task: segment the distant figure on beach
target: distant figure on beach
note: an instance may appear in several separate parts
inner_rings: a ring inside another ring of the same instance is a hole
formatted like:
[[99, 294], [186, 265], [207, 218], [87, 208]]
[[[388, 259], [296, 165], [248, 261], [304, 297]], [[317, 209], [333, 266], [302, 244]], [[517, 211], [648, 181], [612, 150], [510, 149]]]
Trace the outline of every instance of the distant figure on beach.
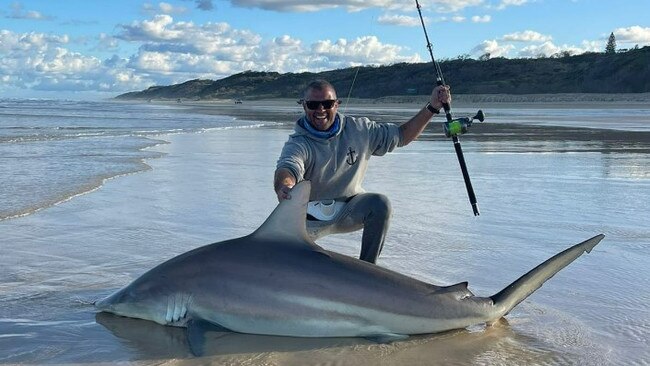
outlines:
[[438, 114], [444, 103], [452, 102], [448, 86], [436, 86], [433, 90], [430, 100], [414, 117], [400, 125], [389, 123], [376, 123], [365, 117], [350, 117], [338, 112], [340, 102], [333, 85], [324, 80], [316, 80], [309, 84], [305, 90], [301, 101], [305, 114], [296, 122], [293, 133], [285, 144], [278, 160], [274, 177], [274, 188], [279, 201], [291, 198], [290, 189], [302, 180], [310, 180], [312, 186], [307, 218], [307, 230], [313, 240], [334, 233], [352, 232], [363, 228], [360, 259], [375, 264], [382, 249], [389, 224], [391, 209], [390, 201], [385, 195], [377, 193], [366, 193], [361, 186], [371, 156], [381, 156], [408, 144], [419, 136], [434, 114]]

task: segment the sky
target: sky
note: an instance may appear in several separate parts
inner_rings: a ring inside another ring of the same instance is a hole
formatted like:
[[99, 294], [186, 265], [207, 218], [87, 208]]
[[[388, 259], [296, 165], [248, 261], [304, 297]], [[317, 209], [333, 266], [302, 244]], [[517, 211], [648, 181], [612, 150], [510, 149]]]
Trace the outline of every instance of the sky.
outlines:
[[[164, 1], [120, 0], [0, 0], [0, 98], [47, 98], [92, 99], [109, 98], [128, 91], [142, 90], [154, 85], [168, 85], [199, 78], [217, 80], [246, 70], [281, 72], [313, 72], [365, 65], [387, 65], [404, 62], [417, 63], [431, 60], [414, 0], [168, 0]], [[512, 58], [549, 56], [565, 51], [577, 54], [592, 51], [603, 52], [609, 35], [614, 32], [619, 49], [650, 46], [650, 0], [419, 0], [435, 58], [439, 61], [461, 57], [478, 58], [483, 55]]]

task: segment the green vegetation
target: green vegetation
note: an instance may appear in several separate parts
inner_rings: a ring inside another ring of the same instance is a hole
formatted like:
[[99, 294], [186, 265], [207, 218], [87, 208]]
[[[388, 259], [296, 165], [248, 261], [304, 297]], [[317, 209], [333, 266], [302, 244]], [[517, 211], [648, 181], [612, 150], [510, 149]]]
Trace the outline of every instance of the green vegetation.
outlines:
[[616, 53], [616, 39], [614, 33], [612, 32], [609, 37], [608, 40], [607, 45], [606, 43], [605, 53], [608, 54]]
[[[650, 46], [611, 53], [588, 53], [572, 56], [567, 52], [550, 57], [518, 59], [492, 58], [486, 56], [476, 60], [465, 57], [442, 61], [440, 65], [446, 80], [455, 94], [544, 94], [567, 93], [650, 93]], [[116, 99], [180, 99], [203, 100], [237, 98], [243, 100], [257, 98], [299, 98], [301, 92], [310, 81], [320, 78], [330, 81], [340, 92], [341, 96], [346, 96], [358, 68], [347, 68], [316, 73], [287, 73], [247, 71], [218, 80], [193, 80], [170, 86], [155, 86], [142, 91], [119, 95]], [[355, 98], [375, 98], [405, 95], [428, 95], [436, 78], [431, 63], [408, 64], [401, 63], [388, 66], [373, 67], [369, 66], [360, 67], [351, 96]]]

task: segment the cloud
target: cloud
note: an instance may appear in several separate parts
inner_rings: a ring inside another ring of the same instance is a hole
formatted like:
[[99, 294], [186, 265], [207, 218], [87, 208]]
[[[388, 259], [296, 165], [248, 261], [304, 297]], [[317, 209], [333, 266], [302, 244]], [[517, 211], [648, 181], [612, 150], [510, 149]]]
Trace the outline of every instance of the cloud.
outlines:
[[507, 34], [502, 37], [502, 41], [519, 42], [544, 42], [551, 41], [553, 37], [529, 30], [526, 30], [526, 31]]
[[212, 3], [212, 0], [195, 0], [195, 2], [197, 6], [198, 9], [206, 11], [212, 10], [214, 7]]
[[42, 20], [51, 20], [55, 18], [53, 17], [44, 15], [38, 11], [28, 10], [24, 10], [22, 4], [18, 3], [19, 2], [15, 2], [11, 4], [11, 13], [5, 17], [15, 19]]
[[170, 15], [173, 14], [183, 14], [188, 12], [188, 9], [184, 7], [177, 7], [165, 2], [161, 2], [156, 5], [149, 3], [143, 4], [142, 9], [144, 13], [152, 15], [161, 13]]
[[553, 44], [551, 35], [546, 35], [530, 30], [525, 31], [510, 33], [494, 40], [486, 40], [472, 49], [470, 53], [476, 56], [480, 56], [489, 53], [491, 57], [508, 57], [514, 53], [518, 57], [528, 58], [543, 57], [548, 57], [562, 53], [568, 53], [572, 55], [576, 55], [588, 52], [598, 52], [604, 50], [604, 41], [582, 41], [579, 46], [566, 44], [560, 45]]
[[331, 66], [332, 62], [336, 67], [346, 67], [364, 64], [384, 64], [398, 62], [420, 62], [419, 56], [415, 54], [411, 56], [401, 56], [400, 54], [403, 49], [401, 46], [386, 44], [382, 44], [376, 36], [365, 36], [349, 41], [345, 39], [340, 39], [335, 42], [328, 40], [315, 42], [311, 48], [313, 54], [320, 58], [326, 60]]
[[473, 16], [471, 17], [471, 21], [475, 23], [487, 23], [491, 21], [491, 16], [489, 15], [484, 15], [482, 16]]
[[70, 38], [66, 35], [54, 35], [34, 32], [28, 33], [16, 33], [2, 29], [0, 33], [0, 74], [4, 83], [0, 88], [7, 88], [58, 91], [65, 90], [93, 90], [120, 91], [146, 87], [149, 83], [139, 82], [139, 78], [133, 77], [127, 82], [115, 78], [116, 73], [127, 71], [113, 68], [118, 62], [113, 59], [113, 66], [106, 64], [96, 57], [84, 55], [66, 48]]
[[546, 41], [541, 44], [527, 46], [518, 51], [518, 57], [549, 57], [563, 52], [567, 52], [571, 55], [576, 55], [588, 52], [596, 52], [604, 50], [604, 43], [599, 41], [583, 41], [580, 46], [568, 45], [564, 44], [559, 46], [554, 44], [550, 41]]
[[260, 36], [249, 31], [232, 29], [228, 23], [207, 23], [203, 25], [197, 25], [191, 22], [175, 22], [170, 15], [157, 15], [151, 20], [146, 20], [138, 22], [134, 22], [129, 25], [122, 25], [118, 27], [119, 31], [116, 37], [127, 41], [138, 41], [162, 43], [169, 43], [173, 42], [195, 48], [196, 52], [211, 53], [217, 47], [232, 47], [258, 44], [261, 40]]
[[[249, 8], [256, 8], [280, 12], [313, 12], [330, 9], [339, 8], [343, 8], [350, 12], [358, 11], [373, 8], [378, 8], [386, 10], [403, 9], [409, 9], [414, 7], [414, 3], [409, 0], [340, 0], [325, 2], [321, 2], [298, 0], [229, 0], [235, 6]], [[456, 12], [465, 8], [475, 6], [482, 4], [485, 0], [423, 0], [419, 2], [422, 6], [423, 10], [442, 12]]]
[[632, 26], [625, 28], [618, 28], [613, 31], [617, 42], [622, 43], [626, 43], [644, 45], [650, 45], [650, 27]]
[[526, 57], [530, 58], [541, 57], [547, 57], [559, 53], [561, 50], [561, 48], [557, 46], [550, 41], [546, 41], [538, 45], [532, 45], [524, 47], [518, 53], [520, 57]]
[[[466, 8], [471, 7], [475, 7], [480, 5], [485, 1], [481, 0], [432, 0], [421, 2], [421, 6], [428, 2], [429, 4], [428, 8], [433, 11], [434, 9], [439, 12], [457, 12]], [[411, 7], [413, 2], [408, 2]], [[403, 6], [407, 6], [406, 2]]]
[[529, 2], [529, 0], [501, 0], [501, 1], [497, 7], [497, 9], [502, 10], [510, 6], [520, 6], [525, 4]]
[[[467, 21], [467, 17], [457, 14], [450, 17], [444, 16], [440, 17], [436, 19], [436, 22], [452, 22], [461, 23]], [[474, 23], [487, 23], [491, 21], [491, 16], [489, 15], [485, 15], [481, 16], [472, 16], [469, 20]]]
[[604, 41], [582, 41], [579, 46], [563, 44], [564, 45], [557, 45], [552, 42], [552, 37], [530, 30], [525, 31], [510, 33], [494, 40], [486, 40], [472, 49], [470, 53], [476, 56], [480, 56], [490, 52], [490, 57], [508, 57], [512, 54], [516, 54], [516, 57], [530, 58], [543, 57], [548, 57], [562, 53], [568, 53], [572, 55], [576, 55], [588, 52], [598, 52], [604, 50]]
[[197, 24], [191, 22], [175, 21], [170, 15], [160, 14], [149, 19], [118, 26], [115, 36], [101, 33], [96, 39], [96, 50], [117, 52], [120, 46], [129, 43], [138, 48], [129, 56], [113, 55], [104, 60], [73, 51], [69, 45], [71, 41], [67, 35], [39, 33], [16, 33], [5, 30], [0, 31], [0, 74], [2, 78], [1, 91], [10, 88], [27, 90], [86, 91], [120, 92], [147, 88], [152, 85], [173, 84], [196, 78], [216, 79], [247, 70], [260, 70], [284, 72], [320, 71], [369, 64], [379, 65], [400, 62], [422, 62], [417, 54], [410, 55], [403, 46], [383, 43], [375, 36], [333, 40], [324, 39], [308, 44], [292, 36], [284, 35], [265, 41], [260, 35], [248, 30], [236, 29], [225, 23], [213, 23]]
[[179, 31], [167, 28], [167, 26], [173, 23], [173, 19], [171, 16], [163, 14], [164, 15], [157, 15], [151, 20], [146, 20], [139, 22], [134, 22], [130, 25], [121, 25], [117, 27], [123, 29], [116, 37], [124, 40], [131, 41], [165, 40], [171, 40], [178, 39], [183, 35]]
[[480, 44], [476, 46], [472, 49], [470, 53], [477, 55], [481, 55], [489, 53], [491, 57], [506, 57], [510, 54], [508, 53], [516, 47], [510, 44], [500, 45], [497, 40], [485, 40]]
[[[380, 24], [392, 25], [413, 27], [422, 25], [419, 17], [410, 16], [402, 15], [394, 14], [396, 15], [390, 15], [384, 14], [377, 19]], [[425, 23], [429, 20], [425, 17]]]
[[234, 29], [227, 23], [208, 23], [201, 25], [185, 22], [175, 22], [169, 15], [157, 15], [153, 19], [137, 22], [122, 26], [117, 38], [132, 42], [142, 42], [139, 53], [133, 57], [132, 67], [153, 72], [166, 72], [183, 69], [190, 65], [187, 55], [206, 56], [221, 62], [217, 64], [206, 62], [199, 58], [190, 59], [192, 65], [203, 65], [210, 68], [204, 71], [211, 72], [216, 68], [221, 73], [229, 61], [231, 65], [231, 72], [240, 72], [241, 63], [247, 62], [251, 65], [263, 65], [281, 72], [310, 69], [343, 67], [362, 64], [377, 64], [397, 62], [414, 62], [418, 60], [417, 56], [403, 56], [404, 47], [381, 43], [377, 37], [371, 36], [362, 37], [352, 40], [340, 39], [334, 42], [330, 40], [320, 40], [311, 45], [304, 45], [298, 40], [286, 35], [264, 43], [259, 35], [249, 31]]
[[[72, 85], [90, 85], [98, 77], [97, 72], [101, 65], [101, 61], [94, 57], [85, 56], [79, 53], [73, 52], [64, 47], [69, 41], [68, 36], [57, 36], [33, 32], [20, 34], [4, 30], [0, 34], [0, 74], [6, 76], [7, 82], [19, 87], [36, 89], [40, 88], [59, 87], [63, 84]], [[64, 83], [67, 79], [75, 82]]]
[[115, 38], [111, 36], [104, 33], [100, 33], [98, 37], [98, 45], [96, 49], [105, 51], [108, 50], [117, 50], [118, 46], [118, 40]]

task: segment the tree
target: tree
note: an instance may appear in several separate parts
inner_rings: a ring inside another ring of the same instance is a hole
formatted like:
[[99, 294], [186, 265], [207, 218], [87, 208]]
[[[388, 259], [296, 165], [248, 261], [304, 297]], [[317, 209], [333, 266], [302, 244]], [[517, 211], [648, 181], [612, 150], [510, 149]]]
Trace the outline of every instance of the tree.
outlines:
[[607, 54], [611, 54], [616, 53], [616, 39], [614, 33], [612, 32], [609, 37], [608, 40], [605, 50], [606, 55]]

